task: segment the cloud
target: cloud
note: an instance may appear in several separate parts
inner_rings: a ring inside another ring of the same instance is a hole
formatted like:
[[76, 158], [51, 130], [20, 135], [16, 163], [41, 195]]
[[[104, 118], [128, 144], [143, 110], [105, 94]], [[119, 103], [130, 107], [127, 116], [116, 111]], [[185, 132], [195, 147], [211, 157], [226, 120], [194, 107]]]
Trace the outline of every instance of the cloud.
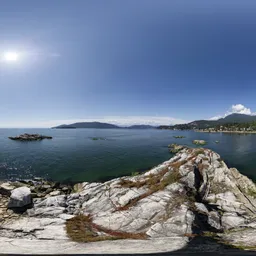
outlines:
[[217, 120], [221, 118], [223, 118], [231, 114], [237, 113], [241, 114], [252, 115], [256, 115], [256, 113], [252, 112], [250, 108], [248, 108], [241, 104], [234, 104], [236, 105], [232, 105], [230, 109], [223, 115], [218, 115], [211, 118], [208, 120]]
[[169, 117], [159, 116], [125, 116], [127, 117], [119, 116], [109, 116], [107, 117], [94, 118], [78, 119], [53, 120], [46, 121], [22, 122], [8, 123], [8, 125], [2, 126], [0, 127], [7, 128], [30, 128], [28, 127], [35, 128], [47, 128], [57, 126], [63, 124], [70, 124], [78, 122], [91, 122], [95, 121], [109, 123], [121, 126], [126, 126], [140, 124], [150, 125], [154, 126], [163, 125], [168, 125], [186, 123], [190, 121]]
[[208, 119], [210, 120], [217, 120], [221, 118], [223, 118], [223, 116], [219, 115], [217, 116], [215, 116], [211, 118]]

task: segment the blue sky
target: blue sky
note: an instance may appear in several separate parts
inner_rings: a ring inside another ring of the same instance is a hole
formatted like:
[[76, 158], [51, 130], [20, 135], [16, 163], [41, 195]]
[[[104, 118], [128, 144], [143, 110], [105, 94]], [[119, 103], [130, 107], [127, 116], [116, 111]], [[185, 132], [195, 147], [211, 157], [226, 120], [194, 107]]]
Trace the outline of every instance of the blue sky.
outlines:
[[[43, 127], [83, 120], [91, 120], [110, 121], [114, 123], [137, 123], [166, 124], [199, 119], [207, 119], [235, 112], [253, 114], [256, 109], [256, 1], [226, 1], [140, 0], [118, 1], [106, 0], [54, 0], [35, 1], [25, 0], [2, 0], [0, 12], [0, 109], [1, 127]], [[17, 62], [7, 61], [3, 58], [7, 52], [17, 52], [18, 58]]]

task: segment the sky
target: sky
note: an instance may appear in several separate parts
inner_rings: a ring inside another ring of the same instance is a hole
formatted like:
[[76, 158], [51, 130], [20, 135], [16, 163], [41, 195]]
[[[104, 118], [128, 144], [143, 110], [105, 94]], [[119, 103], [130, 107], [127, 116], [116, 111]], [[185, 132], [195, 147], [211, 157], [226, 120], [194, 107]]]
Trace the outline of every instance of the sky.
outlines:
[[[53, 0], [36, 1], [32, 0], [2, 0], [0, 11], [0, 127], [49, 127], [64, 123], [72, 123], [78, 121], [104, 121], [122, 125], [143, 123], [148, 124], [171, 124], [203, 119], [215, 119], [233, 113], [255, 114], [256, 110], [256, 1], [216, 0], [131, 0], [127, 1], [111, 0]], [[16, 56], [14, 61], [11, 54]]]

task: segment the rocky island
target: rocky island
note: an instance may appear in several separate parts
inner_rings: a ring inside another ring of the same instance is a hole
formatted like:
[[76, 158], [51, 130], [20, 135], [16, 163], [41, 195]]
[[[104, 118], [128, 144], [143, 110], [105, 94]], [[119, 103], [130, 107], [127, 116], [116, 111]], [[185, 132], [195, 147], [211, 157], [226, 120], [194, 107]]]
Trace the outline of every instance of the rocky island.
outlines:
[[27, 133], [14, 137], [7, 137], [12, 140], [27, 141], [34, 141], [46, 139], [52, 139], [52, 137], [50, 136], [46, 136], [38, 134], [28, 134]]
[[133, 177], [129, 176], [117, 178], [103, 183], [90, 183], [86, 182], [77, 184], [72, 189], [64, 189], [58, 186], [28, 182], [6, 182], [0, 186], [0, 240], [1, 252], [6, 254], [25, 253], [49, 254], [113, 253], [145, 253], [168, 252], [184, 249], [197, 237], [214, 239], [218, 244], [224, 244], [229, 247], [238, 248], [246, 250], [256, 250], [256, 187], [253, 181], [241, 174], [234, 168], [228, 168], [218, 154], [208, 149], [183, 147], [174, 157], [147, 172]]

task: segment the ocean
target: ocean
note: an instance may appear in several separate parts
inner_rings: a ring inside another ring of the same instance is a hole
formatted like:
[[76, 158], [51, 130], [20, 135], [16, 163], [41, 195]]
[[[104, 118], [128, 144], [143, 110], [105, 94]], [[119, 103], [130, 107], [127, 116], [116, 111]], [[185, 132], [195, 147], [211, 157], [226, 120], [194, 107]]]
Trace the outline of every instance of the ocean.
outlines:
[[[150, 129], [146, 130], [114, 129], [0, 129], [0, 180], [30, 179], [37, 177], [63, 182], [98, 181], [104, 181], [109, 179], [126, 175], [130, 175], [134, 172], [140, 172], [148, 170], [173, 156], [169, 151], [167, 145], [173, 143], [184, 144], [190, 146], [196, 146], [191, 143], [195, 139], [202, 139], [208, 142], [204, 147], [209, 148], [217, 152], [229, 167], [235, 167], [242, 173], [256, 180], [256, 134], [241, 135], [233, 134], [211, 133], [199, 133], [192, 131], [177, 131]], [[27, 133], [37, 133], [52, 136], [53, 140], [47, 140], [27, 142], [13, 141], [7, 138], [10, 136], [15, 136], [26, 132]], [[187, 137], [182, 139], [174, 139], [174, 135], [182, 135]], [[92, 137], [100, 137], [100, 140], [93, 140]], [[218, 145], [214, 142], [218, 140]]]

